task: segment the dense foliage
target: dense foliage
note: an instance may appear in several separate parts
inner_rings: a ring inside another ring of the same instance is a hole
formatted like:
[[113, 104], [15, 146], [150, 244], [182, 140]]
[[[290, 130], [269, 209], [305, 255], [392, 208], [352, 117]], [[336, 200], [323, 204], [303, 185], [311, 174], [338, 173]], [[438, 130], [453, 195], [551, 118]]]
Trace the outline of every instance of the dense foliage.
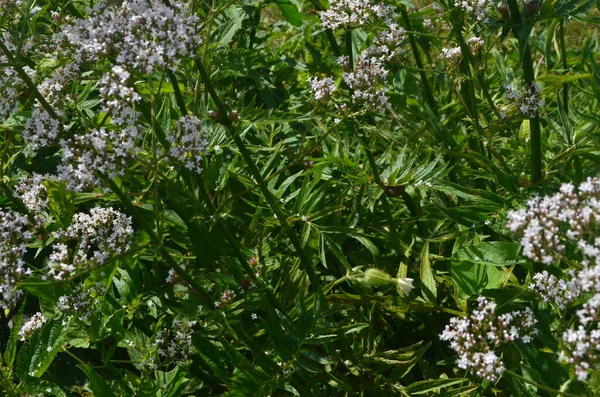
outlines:
[[260, 396], [425, 395], [588, 396], [600, 394], [600, 263], [600, 179], [593, 178], [600, 172], [600, 3], [596, 0], [439, 0], [435, 2], [344, 0], [204, 1], [188, 0], [0, 0], [0, 388], [6, 396], [192, 396], [221, 395]]

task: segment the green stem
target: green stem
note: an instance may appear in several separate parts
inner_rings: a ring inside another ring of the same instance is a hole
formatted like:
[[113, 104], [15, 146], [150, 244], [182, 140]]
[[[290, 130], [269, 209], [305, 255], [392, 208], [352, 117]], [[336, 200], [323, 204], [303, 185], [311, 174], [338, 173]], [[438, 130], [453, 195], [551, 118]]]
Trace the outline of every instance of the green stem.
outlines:
[[561, 396], [572, 397], [584, 397], [584, 396], [561, 391], [553, 389], [526, 378], [510, 370], [506, 369], [505, 368], [504, 373], [508, 374], [521, 380], [526, 383], [527, 383], [547, 392], [557, 395]]
[[[565, 44], [564, 19], [560, 20], [559, 33], [559, 43], [560, 47], [561, 55], [562, 66], [564, 70], [563, 74], [567, 74], [569, 69], [568, 65], [566, 45]], [[567, 116], [569, 112], [568, 101], [569, 94], [568, 93], [568, 84], [566, 81], [563, 85], [563, 101], [564, 111]]]
[[175, 75], [172, 71], [168, 71], [168, 76], [170, 80], [172, 86], [174, 90], [174, 94], [176, 99], [177, 104], [179, 108], [182, 113], [182, 117], [187, 115], [187, 111], [184, 99], [180, 90], [177, 79]]
[[[514, 33], [519, 41], [519, 47], [524, 49], [520, 54], [526, 88], [531, 88], [535, 83], [535, 76], [529, 41], [529, 37], [521, 37], [521, 27], [523, 24], [517, 0], [508, 0], [508, 4], [514, 25]], [[532, 172], [531, 176], [533, 185], [542, 181], [542, 166], [541, 127], [539, 117], [537, 114], [529, 119], [530, 123], [531, 157]], [[520, 40], [525, 40], [528, 42], [523, 46]]]
[[267, 186], [261, 182], [263, 178], [258, 168], [253, 160], [250, 152], [241, 138], [238, 134], [226, 109], [216, 92], [213, 86], [210, 78], [201, 60], [196, 58], [196, 65], [208, 92], [216, 106], [220, 114], [221, 122], [229, 133], [245, 161], [248, 168], [251, 174], [258, 183], [260, 183], [260, 188], [267, 202], [277, 217], [279, 223], [290, 239], [299, 257], [301, 266], [308, 276], [311, 283], [315, 288], [319, 286], [320, 282], [309, 257], [303, 249], [300, 239], [288, 223], [285, 214], [281, 209], [277, 201]]

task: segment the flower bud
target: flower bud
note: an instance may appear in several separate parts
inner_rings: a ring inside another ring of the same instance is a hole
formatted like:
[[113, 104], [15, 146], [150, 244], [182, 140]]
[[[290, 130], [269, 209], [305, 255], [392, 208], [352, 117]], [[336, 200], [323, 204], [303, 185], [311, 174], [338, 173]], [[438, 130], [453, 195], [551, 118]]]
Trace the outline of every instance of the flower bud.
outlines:
[[364, 280], [368, 285], [378, 287], [383, 287], [388, 286], [395, 285], [397, 290], [398, 294], [402, 296], [407, 296], [414, 287], [412, 286], [413, 279], [409, 278], [395, 278], [383, 271], [375, 268], [370, 268], [365, 271], [364, 276]]
[[384, 271], [374, 268], [370, 268], [365, 271], [364, 275], [364, 279], [367, 284], [371, 286], [382, 287], [395, 284], [396, 280]]

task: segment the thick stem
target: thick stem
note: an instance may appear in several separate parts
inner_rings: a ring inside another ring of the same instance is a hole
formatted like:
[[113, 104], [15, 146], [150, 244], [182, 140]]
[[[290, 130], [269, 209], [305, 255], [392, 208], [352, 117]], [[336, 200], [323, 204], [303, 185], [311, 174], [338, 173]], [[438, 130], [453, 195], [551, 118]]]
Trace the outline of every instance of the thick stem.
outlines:
[[[532, 87], [535, 83], [535, 78], [532, 55], [528, 41], [523, 47], [521, 40], [529, 41], [529, 37], [521, 37], [521, 28], [523, 24], [517, 0], [508, 0], [508, 3], [514, 27], [514, 34], [519, 39], [519, 48], [524, 48], [520, 55], [525, 84], [528, 89]], [[532, 169], [531, 173], [532, 183], [535, 184], [540, 183], [542, 179], [542, 170], [543, 166], [542, 161], [541, 132], [541, 126], [538, 114], [529, 118], [530, 123], [531, 157], [531, 163]]]

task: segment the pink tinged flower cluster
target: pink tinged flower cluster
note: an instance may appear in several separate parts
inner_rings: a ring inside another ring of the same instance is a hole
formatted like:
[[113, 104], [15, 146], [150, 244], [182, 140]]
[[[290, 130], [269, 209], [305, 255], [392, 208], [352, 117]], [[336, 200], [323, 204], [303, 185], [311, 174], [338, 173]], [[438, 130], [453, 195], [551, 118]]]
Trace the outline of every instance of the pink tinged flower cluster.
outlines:
[[400, 44], [404, 41], [406, 33], [404, 29], [394, 22], [387, 24], [388, 30], [380, 31], [374, 39], [372, 45], [367, 48], [363, 53], [365, 57], [377, 56], [384, 61], [389, 61], [397, 55], [401, 53], [401, 49]]
[[110, 115], [110, 126], [102, 127], [91, 130], [88, 134], [78, 135], [68, 139], [61, 140], [60, 144], [63, 152], [62, 161], [58, 168], [60, 179], [66, 181], [70, 190], [79, 191], [87, 187], [104, 185], [98, 175], [105, 175], [110, 178], [114, 178], [123, 174], [129, 160], [135, 158], [139, 152], [137, 143], [141, 137], [141, 133], [139, 125], [139, 112], [134, 110], [134, 104], [140, 100], [140, 96], [127, 84], [131, 74], [121, 66], [114, 66], [111, 71], [103, 76], [99, 81], [99, 87], [102, 110]]
[[31, 271], [24, 260], [24, 256], [26, 252], [26, 245], [33, 237], [27, 216], [0, 210], [0, 306], [4, 309], [12, 308], [18, 301], [22, 295], [22, 291], [17, 288], [17, 284], [22, 278], [31, 274]]
[[193, 172], [201, 173], [203, 169], [203, 159], [208, 151], [208, 141], [207, 136], [202, 128], [200, 119], [192, 115], [188, 115], [180, 118], [171, 132], [167, 137], [171, 147], [167, 154], [169, 158], [183, 165], [187, 169]]
[[583, 254], [583, 264], [588, 265], [591, 259], [595, 261], [600, 253], [600, 238], [595, 236], [600, 215], [600, 178], [589, 178], [582, 183], [577, 192], [572, 184], [565, 184], [561, 186], [559, 193], [552, 196], [536, 197], [528, 201], [527, 208], [509, 212], [507, 227], [512, 231], [520, 235], [524, 255], [534, 261], [548, 264], [559, 261], [564, 257], [566, 248], [565, 242], [568, 241], [576, 244]]
[[383, 66], [381, 59], [374, 57], [368, 57], [363, 53], [355, 62], [353, 71], [344, 72], [342, 75], [344, 81], [352, 91], [352, 98], [355, 103], [366, 103], [380, 113], [384, 113], [392, 107], [388, 104], [387, 89], [383, 87], [389, 71]]
[[537, 294], [537, 296], [543, 300], [553, 304], [561, 310], [565, 310], [567, 306], [575, 300], [579, 295], [579, 289], [576, 284], [558, 278], [553, 275], [551, 275], [546, 271], [535, 274], [533, 277], [533, 283], [530, 284], [528, 288]]
[[393, 22], [394, 13], [391, 7], [381, 4], [381, 2], [371, 2], [367, 0], [340, 0], [331, 3], [331, 7], [327, 10], [320, 13], [320, 17], [323, 27], [331, 29], [335, 29], [348, 26], [361, 26], [371, 22], [377, 19], [385, 18], [388, 24]]
[[571, 271], [568, 275], [572, 278], [566, 283], [572, 296], [572, 301], [582, 297], [588, 297], [579, 310], [575, 311], [574, 329], [570, 329], [564, 332], [562, 337], [563, 347], [559, 354], [559, 361], [572, 366], [578, 379], [582, 381], [586, 380], [592, 367], [600, 357], [600, 317], [599, 313], [600, 305], [600, 266], [596, 263], [592, 266], [586, 266], [580, 271]]
[[331, 95], [336, 89], [336, 87], [332, 78], [328, 77], [321, 79], [314, 77], [309, 77], [308, 81], [315, 99], [317, 100], [328, 99]]
[[91, 10], [89, 17], [64, 26], [61, 37], [69, 46], [74, 53], [78, 63], [92, 62], [106, 58], [114, 59], [115, 63], [129, 70], [147, 74], [161, 70], [176, 70], [182, 58], [194, 56], [200, 41], [198, 33], [198, 17], [191, 13], [186, 4], [172, 0], [169, 7], [159, 0], [135, 0], [122, 2], [120, 6], [114, 6], [114, 1], [102, 1]]
[[[111, 208], [101, 208], [97, 207], [91, 209], [89, 214], [80, 213], [75, 215], [71, 224], [67, 229], [54, 233], [54, 237], [61, 242], [54, 245], [53, 250], [48, 259], [44, 272], [44, 279], [62, 280], [80, 270], [102, 264], [112, 257], [126, 252], [129, 248], [132, 234], [131, 219], [123, 214]], [[76, 240], [77, 247], [74, 253], [70, 253], [65, 242]]]
[[[33, 150], [36, 151], [42, 147], [48, 146], [54, 144], [64, 128], [60, 121], [52, 117], [36, 100], [30, 117], [26, 120], [23, 135], [24, 140], [31, 145]], [[56, 113], [61, 116], [62, 112], [55, 110]]]
[[441, 335], [441, 340], [449, 341], [451, 347], [458, 355], [458, 368], [473, 370], [477, 376], [495, 382], [504, 370], [504, 365], [498, 354], [498, 350], [507, 343], [519, 340], [528, 344], [533, 336], [537, 334], [536, 321], [530, 308], [521, 311], [515, 311], [500, 315], [496, 315], [496, 304], [483, 297], [479, 297], [477, 307], [469, 317], [461, 318], [452, 318]]
[[[20, 88], [20, 80], [17, 76], [16, 71], [11, 67], [2, 67], [0, 70], [0, 94], [3, 98], [0, 102], [0, 125], [2, 123], [19, 110], [19, 102], [18, 95]], [[0, 63], [5, 63], [8, 61], [1, 56], [0, 57]]]
[[600, 178], [589, 178], [577, 188], [569, 183], [562, 185], [558, 193], [552, 196], [537, 197], [529, 201], [527, 208], [509, 213], [508, 227], [521, 236], [524, 255], [533, 260], [549, 264], [560, 261], [566, 256], [566, 245], [573, 245], [581, 251], [583, 269], [569, 271], [566, 280], [550, 275], [545, 271], [535, 275], [529, 288], [542, 298], [554, 304], [566, 315], [571, 313], [572, 304], [581, 301], [585, 302], [575, 312], [572, 328], [564, 332], [562, 336], [563, 345], [558, 360], [573, 367], [578, 379], [584, 382], [588, 377], [590, 371], [600, 357], [600, 267], [598, 261], [600, 253], [600, 239], [597, 235], [598, 225], [600, 218]]

